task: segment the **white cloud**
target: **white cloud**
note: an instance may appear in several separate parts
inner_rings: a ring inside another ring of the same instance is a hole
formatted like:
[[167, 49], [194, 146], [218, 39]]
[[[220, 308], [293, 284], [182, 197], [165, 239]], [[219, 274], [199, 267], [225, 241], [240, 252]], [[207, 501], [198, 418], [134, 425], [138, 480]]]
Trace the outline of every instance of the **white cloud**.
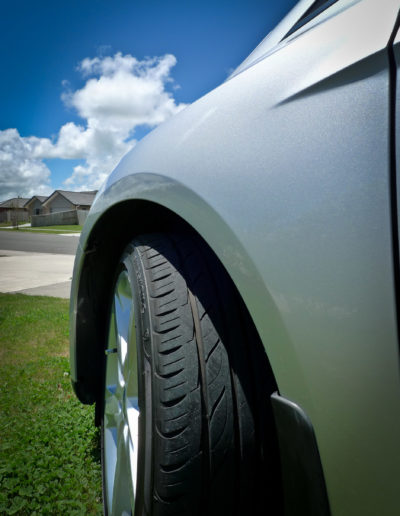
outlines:
[[0, 132], [0, 200], [6, 200], [6, 199], [19, 196], [24, 197], [30, 197], [34, 195], [47, 195], [51, 193], [51, 189], [49, 185], [50, 179], [50, 171], [46, 165], [40, 160], [33, 156], [33, 146], [29, 138], [22, 138], [16, 129], [7, 129]]
[[[24, 191], [34, 191], [40, 193], [38, 185], [45, 190], [49, 180], [49, 170], [42, 160], [54, 158], [69, 159], [84, 159], [87, 163], [75, 167], [70, 177], [65, 181], [65, 185], [72, 189], [86, 189], [98, 188], [124, 154], [136, 144], [134, 137], [135, 129], [140, 126], [154, 127], [182, 109], [185, 104], [177, 104], [171, 93], [166, 90], [166, 85], [173, 82], [170, 75], [171, 69], [176, 63], [176, 57], [169, 55], [139, 60], [132, 56], [118, 53], [113, 56], [86, 58], [79, 64], [78, 69], [87, 80], [83, 87], [75, 91], [66, 91], [61, 97], [66, 105], [75, 109], [84, 122], [80, 125], [70, 122], [62, 126], [55, 139], [31, 137], [21, 138], [16, 130], [11, 129], [0, 132], [4, 139], [12, 131], [20, 153], [24, 152], [25, 161], [18, 161], [18, 175], [11, 173], [7, 175], [4, 184], [16, 184], [7, 191], [15, 191], [18, 185], [26, 184], [30, 174], [34, 178]], [[4, 192], [0, 189], [0, 195], [4, 196]]]
[[79, 127], [74, 124], [68, 124], [61, 129], [58, 139], [52, 149], [60, 158], [72, 155], [86, 159], [86, 165], [76, 167], [72, 176], [68, 178], [66, 184], [74, 186], [83, 185], [89, 188], [97, 188], [126, 152], [135, 145], [136, 141], [132, 139], [135, 129], [140, 126], [154, 127], [182, 109], [185, 105], [176, 103], [170, 92], [165, 89], [166, 84], [172, 81], [170, 74], [171, 69], [176, 63], [176, 58], [171, 55], [153, 58], [147, 58], [141, 61], [130, 55], [118, 53], [112, 56], [82, 60], [78, 68], [88, 80], [82, 89], [64, 94], [63, 99], [66, 104], [75, 108], [80, 116], [87, 121], [86, 128]]

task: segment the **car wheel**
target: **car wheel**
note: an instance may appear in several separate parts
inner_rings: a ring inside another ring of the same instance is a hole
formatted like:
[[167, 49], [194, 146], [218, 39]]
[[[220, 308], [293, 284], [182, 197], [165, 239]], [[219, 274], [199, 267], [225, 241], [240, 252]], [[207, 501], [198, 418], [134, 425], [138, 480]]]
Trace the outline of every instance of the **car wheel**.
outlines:
[[[269, 395], [253, 385], [261, 378], [251, 345], [246, 318], [237, 293], [219, 262], [198, 238], [186, 234], [150, 234], [135, 238], [127, 247], [117, 267], [110, 306], [109, 327], [105, 363], [105, 378], [102, 426], [103, 497], [106, 514], [190, 515], [219, 514], [254, 514], [259, 506], [265, 450], [263, 425], [264, 417], [257, 412], [263, 409]], [[258, 407], [261, 395], [264, 406]]]

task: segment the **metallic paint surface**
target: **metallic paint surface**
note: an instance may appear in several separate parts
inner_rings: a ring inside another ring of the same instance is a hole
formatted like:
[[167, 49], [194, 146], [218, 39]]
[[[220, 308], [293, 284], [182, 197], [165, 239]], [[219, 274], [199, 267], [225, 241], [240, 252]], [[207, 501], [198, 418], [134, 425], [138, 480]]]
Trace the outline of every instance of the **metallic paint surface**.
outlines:
[[173, 210], [203, 236], [224, 264], [238, 288], [252, 316], [268, 354], [281, 395], [300, 405], [311, 419], [316, 435], [333, 515], [393, 515], [398, 513], [398, 480], [400, 476], [400, 387], [391, 237], [389, 127], [389, 80], [387, 44], [399, 9], [399, 1], [366, 0], [357, 2], [341, 0], [295, 33], [274, 50], [152, 132], [124, 158], [99, 192], [84, 228], [75, 264], [71, 311], [71, 361], [74, 380], [76, 354], [74, 330], [78, 286], [88, 235], [106, 210], [126, 199], [147, 199]]

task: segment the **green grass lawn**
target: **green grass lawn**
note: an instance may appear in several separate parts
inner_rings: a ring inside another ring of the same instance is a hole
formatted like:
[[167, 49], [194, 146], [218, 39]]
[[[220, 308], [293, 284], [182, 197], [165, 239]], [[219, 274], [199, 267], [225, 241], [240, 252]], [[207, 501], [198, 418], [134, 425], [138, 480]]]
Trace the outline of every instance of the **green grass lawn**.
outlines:
[[70, 384], [68, 354], [68, 301], [63, 299], [15, 294], [0, 294], [0, 514], [43, 515], [101, 514], [101, 473], [98, 430], [93, 426], [94, 414], [93, 407], [81, 405], [75, 397]]
[[79, 233], [82, 229], [82, 225], [56, 225], [54, 226], [43, 226], [32, 228], [26, 227], [22, 227], [10, 229], [6, 229], [0, 226], [0, 230], [9, 231], [31, 232], [48, 233], [54, 234], [67, 233]]
[[55, 225], [53, 226], [43, 226], [32, 228], [32, 230], [48, 230], [77, 231], [81, 231], [82, 229], [82, 225]]
[[[12, 223], [10, 222], [0, 222], [0, 228], [3, 227], [8, 227], [12, 226]], [[26, 221], [23, 221], [19, 222], [19, 224], [24, 224], [28, 222]]]

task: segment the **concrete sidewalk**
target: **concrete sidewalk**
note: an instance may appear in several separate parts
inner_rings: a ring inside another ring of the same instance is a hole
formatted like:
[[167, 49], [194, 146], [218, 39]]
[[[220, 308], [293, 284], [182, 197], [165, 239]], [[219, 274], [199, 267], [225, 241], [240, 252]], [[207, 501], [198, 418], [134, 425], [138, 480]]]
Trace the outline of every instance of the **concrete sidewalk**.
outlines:
[[20, 251], [0, 250], [0, 292], [21, 293], [31, 295], [43, 295], [55, 297], [69, 298], [74, 260], [74, 255], [25, 252]]

